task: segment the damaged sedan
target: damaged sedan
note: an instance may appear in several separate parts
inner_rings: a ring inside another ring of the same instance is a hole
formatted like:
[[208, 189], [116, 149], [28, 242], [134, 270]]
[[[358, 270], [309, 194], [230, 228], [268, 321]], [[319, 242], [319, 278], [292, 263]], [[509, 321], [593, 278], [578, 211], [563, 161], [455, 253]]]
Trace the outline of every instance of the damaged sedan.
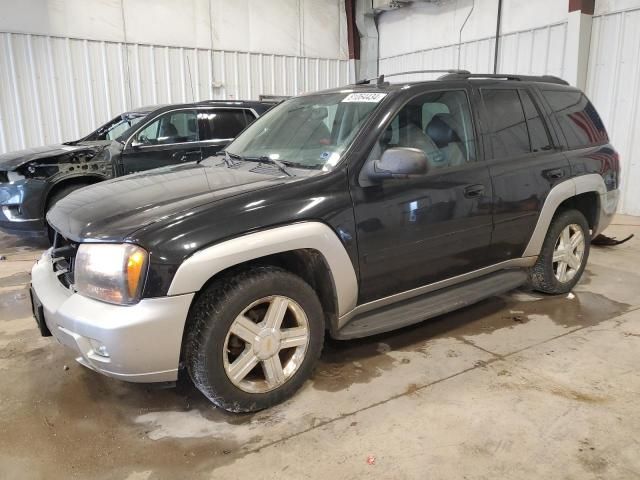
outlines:
[[54, 204], [73, 191], [110, 178], [149, 169], [201, 159], [216, 153], [232, 140], [243, 129], [272, 105], [267, 103], [234, 101], [230, 102], [207, 101], [192, 104], [170, 105], [143, 108], [122, 114], [82, 139], [62, 144], [35, 148], [0, 155], [0, 229], [10, 233], [50, 233], [44, 217]]

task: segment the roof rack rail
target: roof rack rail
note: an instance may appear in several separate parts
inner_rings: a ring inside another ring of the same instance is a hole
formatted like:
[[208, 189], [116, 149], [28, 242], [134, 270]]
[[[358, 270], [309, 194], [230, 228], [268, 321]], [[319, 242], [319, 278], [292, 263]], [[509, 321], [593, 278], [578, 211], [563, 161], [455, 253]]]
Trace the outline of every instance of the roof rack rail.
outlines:
[[389, 77], [413, 74], [434, 73], [445, 73], [451, 75], [472, 75], [469, 71], [465, 70], [451, 69], [434, 69], [432, 70], [420, 70], [401, 72], [389, 74], [382, 74], [377, 77], [373, 78], [360, 80], [356, 82], [356, 85], [369, 84], [372, 80], [376, 80], [376, 86], [380, 87], [389, 84], [385, 82], [385, 77]]
[[532, 81], [561, 84], [564, 85], [570, 85], [567, 81], [558, 77], [550, 75], [543, 75], [539, 76], [531, 75], [503, 74], [482, 74], [476, 73], [472, 74], [467, 72], [453, 72], [439, 77], [439, 80], [456, 80], [479, 79], [498, 79], [524, 81]]

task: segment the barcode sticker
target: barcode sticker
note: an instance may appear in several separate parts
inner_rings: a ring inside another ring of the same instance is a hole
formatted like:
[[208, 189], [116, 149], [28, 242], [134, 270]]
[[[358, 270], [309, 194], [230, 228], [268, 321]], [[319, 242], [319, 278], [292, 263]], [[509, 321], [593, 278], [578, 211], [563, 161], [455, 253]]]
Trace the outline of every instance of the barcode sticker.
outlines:
[[369, 93], [364, 92], [360, 93], [351, 93], [341, 101], [344, 102], [359, 102], [378, 103], [388, 94], [384, 93]]

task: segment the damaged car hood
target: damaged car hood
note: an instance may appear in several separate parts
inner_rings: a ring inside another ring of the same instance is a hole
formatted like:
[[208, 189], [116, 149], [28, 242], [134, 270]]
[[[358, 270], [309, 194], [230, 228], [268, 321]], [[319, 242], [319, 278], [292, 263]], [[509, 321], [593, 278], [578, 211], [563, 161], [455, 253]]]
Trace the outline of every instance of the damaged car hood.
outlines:
[[59, 201], [48, 213], [47, 220], [59, 232], [68, 239], [79, 242], [84, 241], [122, 241], [139, 229], [157, 222], [175, 220], [200, 206], [259, 189], [277, 185], [286, 181], [288, 177], [284, 177], [195, 163], [161, 168], [110, 180], [80, 189]]
[[112, 140], [102, 140], [98, 141], [74, 142], [66, 144], [57, 144], [38, 147], [6, 153], [0, 155], [0, 170], [10, 171], [35, 160], [41, 160], [84, 151], [97, 150], [110, 144]]

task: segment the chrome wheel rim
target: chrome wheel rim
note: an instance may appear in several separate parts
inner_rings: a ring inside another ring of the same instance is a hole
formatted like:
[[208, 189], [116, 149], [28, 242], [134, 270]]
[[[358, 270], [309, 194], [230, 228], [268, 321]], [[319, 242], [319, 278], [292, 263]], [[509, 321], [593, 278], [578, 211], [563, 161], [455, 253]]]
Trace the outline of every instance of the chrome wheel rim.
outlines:
[[580, 226], [576, 224], [572, 224], [565, 227], [560, 234], [555, 245], [553, 257], [553, 268], [555, 277], [559, 282], [564, 283], [571, 281], [575, 276], [579, 270], [583, 262], [585, 247], [585, 238], [582, 230]]
[[224, 369], [229, 379], [235, 386], [248, 393], [266, 393], [283, 385], [297, 372], [305, 357], [309, 342], [309, 324], [307, 316], [298, 303], [288, 297], [275, 295], [262, 298], [250, 304], [233, 320], [225, 340], [223, 353]]

